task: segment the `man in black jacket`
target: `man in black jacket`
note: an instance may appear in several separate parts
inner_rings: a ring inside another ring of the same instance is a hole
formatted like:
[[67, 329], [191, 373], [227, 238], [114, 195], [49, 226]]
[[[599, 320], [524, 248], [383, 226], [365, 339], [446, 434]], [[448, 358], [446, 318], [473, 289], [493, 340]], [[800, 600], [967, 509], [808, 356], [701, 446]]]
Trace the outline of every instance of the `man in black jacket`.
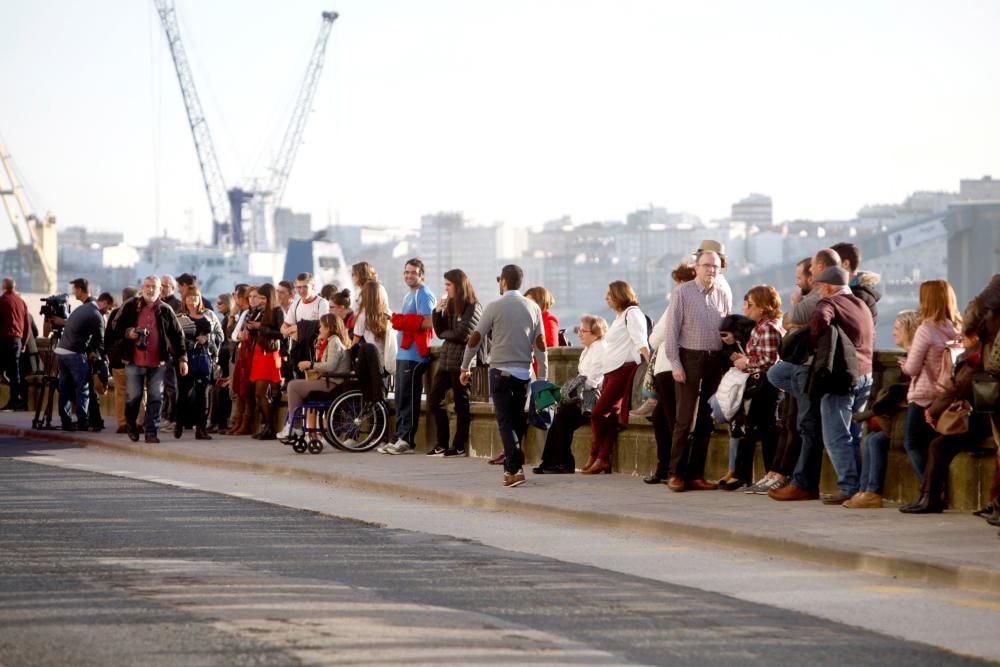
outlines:
[[159, 426], [165, 368], [171, 358], [178, 360], [178, 370], [182, 377], [188, 373], [187, 357], [183, 342], [183, 334], [174, 311], [160, 299], [160, 281], [155, 275], [144, 278], [141, 295], [123, 304], [110, 324], [112, 333], [109, 339], [112, 343], [125, 342], [119, 348], [125, 366], [127, 387], [126, 420], [129, 439], [138, 441], [139, 432], [136, 424], [144, 389], [147, 395], [146, 412], [144, 426], [146, 443], [158, 443], [157, 431]]
[[[64, 327], [55, 350], [59, 371], [59, 412], [63, 430], [89, 430], [88, 416], [91, 392], [91, 377], [88, 353], [94, 351], [103, 354], [104, 320], [96, 302], [90, 297], [89, 282], [84, 278], [76, 278], [70, 284], [75, 298], [84, 304], [74, 310], [67, 319], [48, 317], [52, 325]], [[75, 427], [70, 409], [75, 404], [77, 422]]]

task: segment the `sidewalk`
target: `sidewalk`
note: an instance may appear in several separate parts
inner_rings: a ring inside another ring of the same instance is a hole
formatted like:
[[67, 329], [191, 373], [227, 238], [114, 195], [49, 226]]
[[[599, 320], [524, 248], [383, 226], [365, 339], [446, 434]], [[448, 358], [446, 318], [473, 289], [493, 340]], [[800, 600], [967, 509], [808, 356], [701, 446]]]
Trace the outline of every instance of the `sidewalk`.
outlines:
[[1000, 596], [1000, 565], [997, 529], [968, 513], [904, 516], [891, 507], [880, 510], [852, 510], [810, 502], [781, 503], [740, 492], [670, 492], [664, 485], [648, 486], [638, 478], [624, 475], [534, 475], [527, 470], [528, 483], [512, 490], [501, 487], [502, 470], [481, 459], [428, 457], [423, 454], [400, 456], [348, 453], [326, 448], [321, 455], [297, 454], [279, 442], [259, 442], [248, 437], [214, 436], [213, 441], [196, 441], [189, 430], [180, 441], [164, 433], [158, 446], [131, 442], [125, 435], [32, 430], [29, 413], [0, 413], [0, 435], [102, 448], [136, 455], [209, 466], [326, 481], [334, 485], [410, 499], [509, 512], [551, 520], [633, 530], [647, 534], [705, 542], [822, 564]]

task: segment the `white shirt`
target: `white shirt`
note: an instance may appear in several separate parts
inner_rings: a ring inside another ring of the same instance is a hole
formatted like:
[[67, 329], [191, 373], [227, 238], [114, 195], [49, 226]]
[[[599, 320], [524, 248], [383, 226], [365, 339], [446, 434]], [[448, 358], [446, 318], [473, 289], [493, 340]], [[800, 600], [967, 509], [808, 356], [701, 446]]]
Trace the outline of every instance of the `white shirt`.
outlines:
[[[373, 332], [366, 327], [366, 315], [364, 311], [357, 313], [352, 333], [355, 336], [361, 337], [366, 342], [375, 345], [378, 349], [380, 358], [383, 358], [385, 353], [385, 341], [377, 338]], [[387, 331], [388, 336], [392, 333]]]
[[289, 303], [288, 309], [282, 307], [283, 317], [283, 323], [288, 323], [289, 319], [290, 313], [295, 307], [299, 303], [299, 299], [296, 295]]
[[661, 317], [655, 325], [649, 339], [650, 349], [656, 351], [656, 357], [654, 365], [654, 375], [664, 372], [668, 372], [672, 371], [672, 365], [665, 350], [666, 334], [667, 309], [665, 309]]
[[286, 324], [294, 325], [299, 321], [318, 321], [322, 315], [330, 312], [329, 304], [327, 300], [317, 295], [311, 303], [307, 303], [302, 300], [298, 300], [291, 305], [283, 323]]
[[607, 345], [606, 340], [602, 338], [593, 342], [589, 347], [585, 347], [580, 356], [578, 364], [578, 374], [587, 378], [585, 383], [586, 389], [592, 389], [598, 387], [603, 383], [604, 373], [604, 363], [607, 350]]
[[628, 362], [639, 363], [642, 359], [639, 350], [649, 345], [647, 338], [647, 325], [645, 317], [639, 307], [631, 306], [616, 317], [604, 339], [606, 343], [606, 351], [603, 369], [605, 373], [609, 373], [619, 368]]

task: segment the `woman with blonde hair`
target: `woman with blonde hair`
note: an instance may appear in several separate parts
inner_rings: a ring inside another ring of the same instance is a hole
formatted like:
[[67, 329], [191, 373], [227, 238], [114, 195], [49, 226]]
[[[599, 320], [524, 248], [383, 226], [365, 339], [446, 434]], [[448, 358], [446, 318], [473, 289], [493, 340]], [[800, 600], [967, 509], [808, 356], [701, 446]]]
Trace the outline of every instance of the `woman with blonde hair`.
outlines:
[[380, 359], [384, 356], [391, 315], [385, 296], [384, 288], [377, 281], [369, 281], [362, 286], [359, 299], [359, 305], [355, 318], [353, 330], [353, 345], [363, 340], [376, 346], [379, 351]]
[[[871, 405], [873, 416], [869, 423], [868, 431], [861, 441], [862, 461], [859, 491], [841, 506], [850, 509], [868, 509], [881, 508], [883, 504], [882, 494], [890, 445], [893, 422], [898, 418], [905, 418], [906, 408], [895, 407], [890, 410], [885, 410], [877, 397]], [[906, 352], [910, 350], [917, 330], [921, 323], [920, 313], [915, 310], [899, 311], [894, 324], [893, 333], [895, 344]]]
[[575, 472], [575, 461], [572, 451], [572, 442], [575, 431], [589, 422], [592, 398], [599, 396], [599, 389], [603, 382], [603, 369], [606, 346], [604, 338], [608, 330], [607, 322], [602, 317], [584, 314], [576, 331], [584, 348], [579, 358], [577, 375], [563, 386], [564, 395], [547, 432], [540, 464], [531, 471], [535, 474], [571, 474]]
[[904, 440], [904, 446], [918, 481], [922, 483], [926, 462], [928, 444], [938, 435], [925, 420], [924, 412], [938, 394], [937, 383], [945, 379], [939, 377], [944, 354], [956, 355], [961, 350], [959, 326], [961, 319], [954, 290], [946, 280], [938, 279], [922, 282], [919, 292], [919, 309], [921, 320], [908, 353], [899, 360], [902, 371], [911, 378], [907, 395], [908, 407]]
[[617, 314], [605, 337], [606, 348], [603, 366], [604, 377], [601, 388], [601, 395], [591, 413], [592, 443], [590, 458], [581, 472], [589, 475], [612, 472], [611, 458], [620, 428], [620, 415], [624, 406], [626, 421], [633, 379], [640, 360], [649, 361], [648, 325], [646, 316], [639, 307], [639, 301], [630, 285], [623, 281], [616, 281], [609, 284], [605, 302]]

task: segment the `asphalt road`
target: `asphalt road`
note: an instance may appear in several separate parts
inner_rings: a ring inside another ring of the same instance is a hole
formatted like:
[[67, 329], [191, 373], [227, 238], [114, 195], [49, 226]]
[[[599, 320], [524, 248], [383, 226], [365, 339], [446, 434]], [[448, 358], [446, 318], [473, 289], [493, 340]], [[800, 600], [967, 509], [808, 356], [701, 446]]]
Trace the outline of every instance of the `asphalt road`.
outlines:
[[376, 525], [234, 497], [125, 478], [0, 458], [0, 666], [41, 665], [548, 664], [667, 664], [956, 665], [984, 663], [936, 649], [808, 615], [693, 588], [458, 539]]

